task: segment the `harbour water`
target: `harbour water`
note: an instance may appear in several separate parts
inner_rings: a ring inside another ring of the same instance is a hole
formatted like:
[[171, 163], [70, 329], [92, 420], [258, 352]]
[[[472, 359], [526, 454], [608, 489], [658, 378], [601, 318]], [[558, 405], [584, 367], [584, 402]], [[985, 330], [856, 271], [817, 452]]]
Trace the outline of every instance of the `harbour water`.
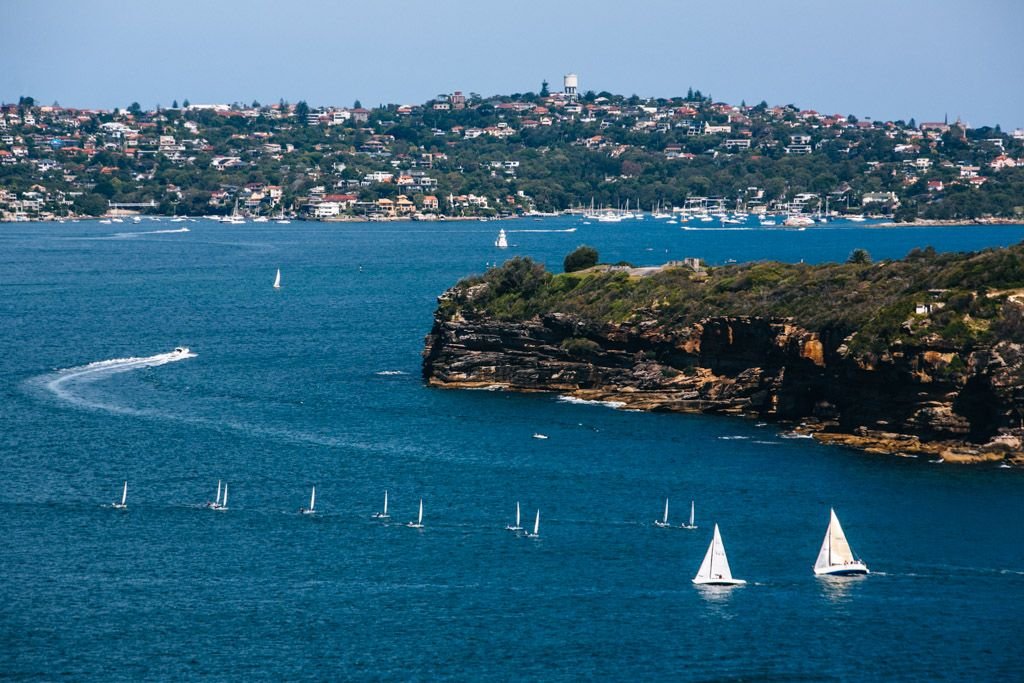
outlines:
[[[1020, 676], [1024, 619], [1024, 472], [871, 456], [781, 436], [774, 428], [739, 419], [635, 413], [563, 401], [554, 396], [426, 389], [419, 378], [419, 356], [437, 295], [460, 277], [515, 254], [530, 255], [559, 269], [563, 255], [582, 242], [598, 247], [603, 261], [648, 265], [695, 255], [717, 264], [730, 259], [841, 260], [859, 246], [878, 258], [899, 257], [918, 245], [958, 251], [1019, 242], [1024, 226], [883, 229], [866, 226], [686, 230], [654, 220], [591, 225], [569, 217], [505, 222], [221, 225], [213, 222], [17, 224], [0, 226], [0, 386], [4, 407], [0, 420], [0, 675], [15, 679], [128, 680], [203, 677], [214, 680], [432, 679], [791, 680], [1010, 680]], [[833, 506], [854, 548], [873, 570], [867, 578], [827, 582], [811, 572]], [[735, 576], [750, 583], [732, 590], [697, 589], [690, 584], [718, 522]], [[504, 530], [519, 500], [527, 522], [541, 509], [540, 539], [524, 539]], [[667, 496], [677, 526], [695, 498], [697, 531], [654, 528]], [[230, 510], [220, 513], [203, 508], [221, 479], [230, 484]], [[391, 524], [371, 519], [389, 490]], [[316, 485], [318, 515], [296, 514]], [[424, 530], [405, 528], [424, 498]], [[128, 510], [110, 509], [128, 479]], [[499, 226], [508, 231], [509, 250], [493, 247]], [[176, 346], [188, 346], [195, 357], [167, 356]], [[270, 287], [280, 267], [283, 288]]]

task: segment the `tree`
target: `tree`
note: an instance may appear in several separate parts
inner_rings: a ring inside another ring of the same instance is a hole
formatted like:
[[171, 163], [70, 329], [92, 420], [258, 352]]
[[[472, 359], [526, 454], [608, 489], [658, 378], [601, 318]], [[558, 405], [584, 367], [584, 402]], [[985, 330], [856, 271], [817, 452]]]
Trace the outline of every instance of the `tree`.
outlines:
[[310, 112], [308, 105], [305, 101], [301, 100], [295, 105], [294, 115], [298, 120], [300, 125], [307, 125], [308, 121], [308, 116]]
[[857, 248], [852, 251], [846, 262], [852, 264], [866, 265], [871, 263], [872, 259], [868, 251], [862, 248]]
[[137, 102], [132, 102], [130, 106], [126, 110], [134, 116], [141, 115], [142, 111], [141, 105]]
[[178, 109], [179, 107], [178, 102], [175, 98], [172, 102], [172, 108], [174, 109]]
[[545, 80], [543, 80], [539, 95], [542, 98], [548, 97], [550, 94], [549, 87], [549, 83]]
[[186, 98], [183, 102], [182, 104], [183, 108], [187, 109], [190, 107], [190, 103], [188, 99]]
[[98, 216], [102, 215], [107, 211], [108, 205], [107, 199], [104, 196], [94, 193], [80, 195], [74, 199], [74, 208], [77, 213], [93, 216]]
[[362, 107], [361, 101], [358, 99], [356, 99], [353, 104], [353, 108], [357, 109], [361, 109]]
[[577, 271], [592, 267], [597, 264], [599, 256], [598, 252], [595, 248], [585, 245], [581, 245], [565, 257], [563, 264], [564, 271], [568, 273]]

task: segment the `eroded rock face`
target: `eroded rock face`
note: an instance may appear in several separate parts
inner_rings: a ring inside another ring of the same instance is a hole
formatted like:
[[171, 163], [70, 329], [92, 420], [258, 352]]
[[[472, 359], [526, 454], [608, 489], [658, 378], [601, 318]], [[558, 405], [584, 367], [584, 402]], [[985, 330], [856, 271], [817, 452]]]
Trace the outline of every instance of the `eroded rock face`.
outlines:
[[870, 358], [854, 358], [847, 349], [848, 339], [831, 339], [786, 320], [728, 317], [708, 318], [688, 326], [665, 328], [654, 320], [600, 325], [565, 314], [552, 314], [525, 321], [505, 322], [464, 310], [448, 317], [438, 312], [424, 349], [423, 374], [427, 384], [443, 387], [498, 387], [521, 391], [556, 391], [591, 399], [620, 401], [632, 408], [686, 412], [729, 413], [808, 425], [821, 439], [878, 452], [937, 453], [946, 459], [987, 460], [1020, 457], [1020, 423], [1024, 410], [1024, 349], [1005, 341], [991, 348], [970, 350], [900, 347]]

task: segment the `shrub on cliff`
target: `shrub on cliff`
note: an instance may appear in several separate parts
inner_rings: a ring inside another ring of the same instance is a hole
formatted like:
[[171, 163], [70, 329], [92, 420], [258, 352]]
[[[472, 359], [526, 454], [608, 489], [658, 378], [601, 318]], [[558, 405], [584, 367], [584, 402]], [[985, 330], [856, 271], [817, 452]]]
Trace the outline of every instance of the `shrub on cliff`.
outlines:
[[581, 245], [567, 255], [564, 260], [563, 265], [564, 271], [568, 273], [577, 271], [592, 267], [597, 264], [599, 256], [598, 252], [595, 248], [585, 245]]

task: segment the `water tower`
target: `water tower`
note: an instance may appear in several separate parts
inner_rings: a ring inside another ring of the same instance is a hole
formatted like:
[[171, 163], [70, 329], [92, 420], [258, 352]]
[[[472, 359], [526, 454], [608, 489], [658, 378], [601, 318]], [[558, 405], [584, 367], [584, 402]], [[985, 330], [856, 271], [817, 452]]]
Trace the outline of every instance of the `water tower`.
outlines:
[[564, 93], [568, 101], [575, 102], [577, 98], [578, 78], [576, 74], [571, 73], [564, 76], [563, 80], [564, 84]]

